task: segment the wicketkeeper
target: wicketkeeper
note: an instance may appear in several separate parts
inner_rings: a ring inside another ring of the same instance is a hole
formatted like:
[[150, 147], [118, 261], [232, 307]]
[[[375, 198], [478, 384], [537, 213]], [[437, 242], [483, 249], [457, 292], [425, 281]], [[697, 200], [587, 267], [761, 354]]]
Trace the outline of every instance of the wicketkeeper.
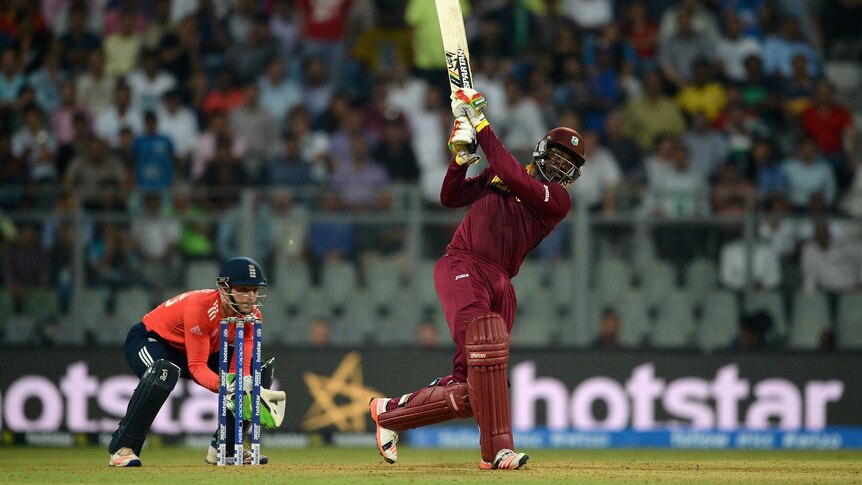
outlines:
[[[515, 452], [511, 429], [507, 366], [509, 354], [509, 338], [516, 310], [516, 297], [511, 283], [526, 255], [542, 241], [569, 212], [571, 201], [567, 187], [579, 177], [585, 161], [583, 139], [572, 128], [558, 127], [539, 140], [531, 162], [525, 170], [501, 143], [483, 114], [486, 99], [474, 89], [460, 89], [452, 94], [452, 111], [456, 118], [448, 145], [456, 155], [450, 164], [441, 189], [441, 203], [448, 208], [471, 206], [446, 251], [434, 267], [434, 282], [456, 347], [453, 374], [435, 379], [429, 386], [396, 398], [373, 398], [370, 403], [371, 416], [377, 425], [377, 444], [380, 453], [389, 464], [397, 460], [396, 444], [399, 432], [456, 418], [475, 417], [480, 428], [481, 469], [518, 469], [526, 463], [528, 455]], [[468, 165], [479, 159], [476, 155], [462, 156], [464, 146], [474, 147], [478, 141], [491, 165], [475, 177], [466, 178]]]
[[[150, 426], [180, 377], [189, 379], [218, 394], [219, 325], [222, 318], [253, 315], [262, 321], [262, 315], [258, 308], [264, 295], [266, 280], [259, 264], [251, 258], [237, 257], [224, 262], [217, 279], [217, 289], [205, 289], [186, 292], [169, 299], [145, 315], [140, 322], [133, 325], [128, 333], [124, 347], [126, 359], [134, 373], [141, 379], [131, 398], [125, 415], [114, 433], [109, 448], [110, 457], [109, 465], [113, 467], [141, 466], [140, 453]], [[283, 418], [285, 393], [268, 391], [272, 380], [272, 366], [269, 362], [262, 367], [261, 422], [265, 427], [277, 427]], [[217, 464], [216, 433], [205, 458], [207, 463]], [[245, 338], [246, 348], [252, 348], [252, 324], [246, 324]], [[252, 351], [244, 354], [244, 369], [249, 373]], [[233, 323], [228, 332], [230, 345], [234, 340], [236, 331]], [[251, 388], [251, 377], [246, 374], [244, 383], [247, 394]], [[243, 463], [251, 463], [251, 452], [245, 449]], [[233, 433], [227, 433], [228, 449], [233, 449]], [[229, 412], [230, 430], [235, 416]], [[268, 457], [261, 456], [261, 464], [268, 463]], [[231, 371], [235, 370], [235, 361], [231, 358]]]

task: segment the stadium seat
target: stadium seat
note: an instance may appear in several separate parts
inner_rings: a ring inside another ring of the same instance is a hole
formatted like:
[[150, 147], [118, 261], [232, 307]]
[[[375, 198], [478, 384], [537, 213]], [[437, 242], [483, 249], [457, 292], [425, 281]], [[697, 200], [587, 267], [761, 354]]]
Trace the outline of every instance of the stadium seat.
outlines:
[[365, 281], [368, 292], [366, 296], [366, 303], [371, 302], [377, 305], [388, 306], [395, 304], [404, 304], [405, 295], [401, 269], [396, 258], [373, 257], [363, 259], [363, 270], [365, 277]]
[[560, 261], [549, 265], [547, 270], [549, 273], [549, 289], [559, 305], [566, 306], [570, 306], [574, 297], [575, 275], [574, 264], [570, 261]]
[[846, 350], [858, 350], [862, 349], [862, 293], [848, 293], [840, 296], [838, 302], [837, 327], [836, 342], [838, 348]]
[[37, 319], [52, 318], [60, 315], [60, 306], [59, 297], [55, 288], [32, 288], [27, 290], [24, 297], [23, 314]]
[[73, 305], [78, 305], [74, 310], [76, 318], [79, 320], [84, 331], [97, 332], [99, 328], [106, 321], [108, 290], [101, 288], [84, 287]]
[[[351, 295], [340, 315], [333, 319], [333, 343], [337, 345], [361, 345], [371, 338], [375, 328], [381, 316], [375, 305], [369, 304], [372, 298], [366, 290], [360, 290]], [[408, 302], [401, 301], [400, 305]]]
[[642, 344], [651, 327], [648, 308], [646, 298], [642, 291], [635, 289], [631, 289], [618, 295], [617, 299], [612, 306], [618, 312], [620, 319], [620, 342], [623, 347], [630, 348], [637, 348]]
[[111, 346], [119, 346], [123, 344], [130, 327], [136, 323], [140, 322], [143, 316], [152, 309], [153, 304], [150, 292], [144, 289], [134, 288], [120, 291], [116, 294], [113, 314], [108, 316], [105, 320], [106, 324], [95, 328], [96, 339], [99, 344]]
[[559, 313], [553, 297], [549, 291], [540, 288], [531, 293], [529, 302], [519, 300], [519, 311], [516, 317], [512, 335], [512, 345], [516, 347], [542, 347], [550, 345], [559, 328]]
[[10, 315], [5, 318], [5, 323], [3, 327], [3, 343], [14, 346], [31, 345], [36, 342], [36, 331], [37, 325], [36, 318], [30, 315]]
[[690, 295], [686, 291], [676, 290], [668, 293], [658, 306], [656, 319], [649, 337], [651, 346], [657, 348], [685, 348], [689, 346], [695, 330], [694, 303]]
[[824, 329], [831, 327], [831, 321], [828, 300], [824, 293], [811, 293], [800, 289], [795, 295], [793, 301], [793, 311], [789, 330], [788, 347], [793, 349], [804, 350], [813, 350], [818, 348], [821, 335]]
[[330, 260], [323, 263], [321, 275], [321, 287], [332, 305], [344, 305], [358, 287], [358, 277], [356, 268], [353, 263], [341, 260]]
[[611, 257], [612, 258], [600, 259], [595, 269], [596, 273], [595, 286], [600, 305], [604, 305], [612, 302], [618, 298], [620, 294], [630, 288], [632, 277], [631, 265], [622, 259]]
[[190, 261], [186, 266], [185, 277], [185, 288], [190, 290], [197, 289], [216, 288], [216, 280], [221, 267], [218, 262], [206, 260]]
[[779, 337], [784, 337], [787, 333], [787, 322], [786, 313], [783, 300], [779, 291], [773, 290], [754, 290], [746, 300], [745, 309], [747, 314], [760, 310], [764, 310], [772, 316], [774, 325], [774, 334]]
[[655, 260], [647, 265], [644, 269], [640, 283], [640, 287], [643, 293], [648, 310], [657, 310], [659, 306], [662, 306], [665, 298], [671, 293], [677, 289], [675, 271], [674, 267], [670, 264], [659, 260]]
[[695, 304], [699, 306], [703, 304], [707, 296], [717, 288], [717, 270], [715, 262], [702, 258], [698, 258], [689, 263], [685, 270], [685, 287]]
[[416, 300], [424, 309], [428, 309], [433, 306], [440, 307], [439, 299], [434, 284], [434, 270], [435, 260], [421, 260], [414, 269], [411, 276], [411, 284], [416, 296]]
[[708, 352], [715, 350], [728, 348], [739, 335], [739, 311], [737, 298], [733, 293], [725, 290], [717, 290], [710, 293], [703, 302], [700, 323], [696, 336], [696, 340], [703, 351]]
[[296, 304], [302, 302], [312, 287], [311, 271], [307, 262], [291, 261], [277, 261], [275, 265], [271, 288], [268, 288], [268, 293], [278, 297], [291, 304]]
[[64, 315], [57, 318], [55, 330], [53, 334], [54, 342], [59, 345], [72, 346], [79, 346], [85, 344], [85, 329], [81, 321], [70, 315]]
[[561, 319], [559, 326], [559, 335], [560, 343], [564, 345], [583, 347], [588, 347], [593, 345], [598, 335], [600, 323], [600, 315], [603, 307], [599, 301], [596, 291], [590, 291], [586, 300], [587, 306], [585, 320], [579, 320], [577, 316], [578, 312], [574, 308], [570, 308], [565, 317]]
[[526, 259], [523, 263], [517, 276], [511, 280], [519, 302], [523, 300], [531, 297], [533, 293], [542, 291], [544, 287], [545, 268], [543, 264], [535, 262]]

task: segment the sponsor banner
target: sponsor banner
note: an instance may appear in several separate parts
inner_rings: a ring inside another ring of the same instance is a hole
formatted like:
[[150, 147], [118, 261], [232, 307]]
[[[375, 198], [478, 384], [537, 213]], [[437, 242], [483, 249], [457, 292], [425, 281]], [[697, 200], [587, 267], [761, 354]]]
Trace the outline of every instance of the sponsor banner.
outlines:
[[[827, 428], [821, 431], [724, 431], [668, 430], [636, 431], [631, 429], [618, 431], [554, 431], [542, 428], [514, 433], [514, 440], [518, 449], [586, 449], [641, 448], [710, 449], [746, 449], [777, 450], [803, 449], [810, 450], [862, 449], [862, 428]], [[461, 449], [478, 447], [479, 431], [473, 426], [434, 426], [407, 431], [405, 435], [406, 441], [412, 446], [423, 448], [440, 448]]]
[[[519, 432], [547, 429], [551, 432], [587, 431], [610, 432], [692, 429], [702, 431], [799, 431], [814, 432], [843, 427], [862, 427], [862, 383], [856, 374], [862, 366], [862, 354], [723, 354], [547, 351], [531, 352], [513, 350], [509, 366], [512, 425]], [[451, 372], [451, 350], [350, 350], [272, 349], [264, 344], [264, 357], [275, 356], [276, 388], [287, 391], [285, 420], [278, 432], [323, 434], [368, 432], [373, 430], [367, 407], [372, 396], [401, 396]], [[31, 433], [72, 433], [76, 436], [114, 432], [138, 380], [129, 369], [121, 349], [2, 349], [4, 367], [0, 377], [0, 431], [4, 436]], [[181, 379], [151, 427], [152, 434], [166, 437], [209, 434], [216, 430], [217, 395], [186, 379]], [[355, 438], [338, 438], [347, 444]]]

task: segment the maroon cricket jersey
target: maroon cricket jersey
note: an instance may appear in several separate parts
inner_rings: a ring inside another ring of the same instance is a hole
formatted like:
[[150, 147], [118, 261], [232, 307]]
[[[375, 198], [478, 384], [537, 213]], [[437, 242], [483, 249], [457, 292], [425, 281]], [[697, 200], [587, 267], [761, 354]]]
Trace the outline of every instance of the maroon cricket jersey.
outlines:
[[446, 250], [466, 251], [500, 267], [512, 277], [516, 276], [526, 255], [546, 237], [567, 214], [571, 206], [571, 200], [567, 190], [557, 183], [549, 183], [538, 180], [528, 173], [504, 146], [489, 125], [478, 134], [478, 141], [491, 165], [475, 177], [466, 178], [467, 166], [460, 166], [453, 160], [450, 164], [441, 188], [441, 202], [444, 206], [452, 208], [472, 205]]

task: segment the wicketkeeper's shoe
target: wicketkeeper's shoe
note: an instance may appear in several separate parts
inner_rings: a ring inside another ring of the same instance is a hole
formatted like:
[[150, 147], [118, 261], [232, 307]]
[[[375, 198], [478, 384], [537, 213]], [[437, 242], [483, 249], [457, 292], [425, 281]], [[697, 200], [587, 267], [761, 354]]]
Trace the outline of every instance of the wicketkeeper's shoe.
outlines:
[[483, 460], [480, 463], [480, 469], [487, 470], [498, 469], [513, 470], [524, 466], [529, 458], [525, 453], [517, 453], [509, 449], [503, 449], [499, 450], [492, 464]]
[[[207, 455], [205, 459], [206, 464], [217, 465], [218, 461], [218, 449], [210, 445], [208, 448]], [[243, 453], [243, 465], [250, 465], [251, 463], [252, 454], [250, 450], [244, 448]], [[234, 462], [233, 450], [229, 450], [226, 461], [228, 465], [232, 465]], [[268, 464], [268, 457], [262, 454], [260, 455], [260, 464], [263, 465]]]
[[376, 425], [376, 440], [378, 449], [381, 456], [389, 463], [395, 463], [397, 459], [397, 451], [396, 444], [398, 440], [398, 434], [395, 432], [379, 425], [378, 420], [378, 416], [386, 411], [386, 407], [390, 399], [388, 398], [372, 398], [369, 403], [370, 414]]
[[140, 467], [142, 463], [138, 456], [134, 453], [132, 449], [127, 447], [122, 447], [110, 456], [109, 466], [114, 467]]

